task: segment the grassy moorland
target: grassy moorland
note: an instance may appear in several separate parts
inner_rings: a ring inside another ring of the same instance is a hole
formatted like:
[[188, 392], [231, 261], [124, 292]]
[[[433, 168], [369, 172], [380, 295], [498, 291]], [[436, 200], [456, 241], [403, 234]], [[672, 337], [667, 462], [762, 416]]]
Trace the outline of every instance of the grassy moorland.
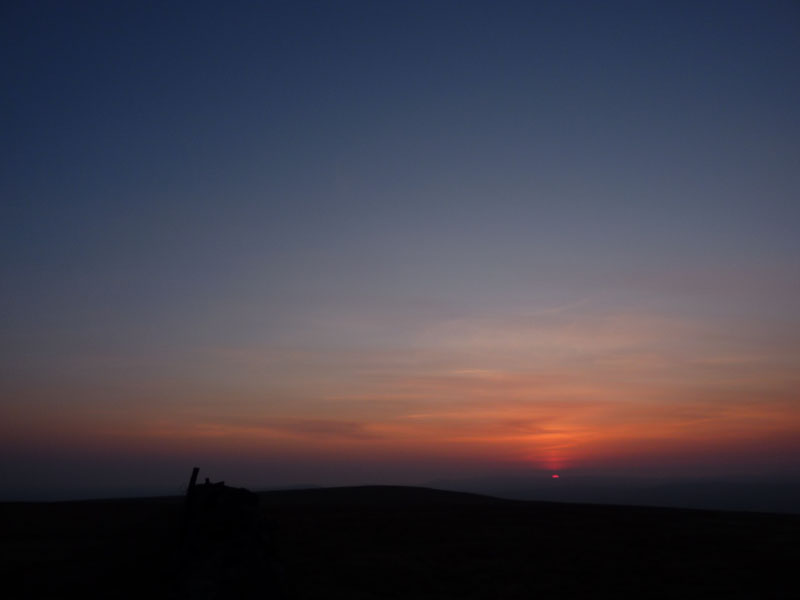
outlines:
[[259, 494], [259, 514], [246, 534], [216, 530], [201, 539], [181, 535], [183, 501], [177, 498], [48, 503], [0, 503], [2, 578], [12, 597], [138, 597], [185, 598], [437, 598], [795, 598], [798, 590], [794, 575], [800, 560], [800, 516], [768, 514], [511, 501], [422, 488], [365, 487], [266, 492]]

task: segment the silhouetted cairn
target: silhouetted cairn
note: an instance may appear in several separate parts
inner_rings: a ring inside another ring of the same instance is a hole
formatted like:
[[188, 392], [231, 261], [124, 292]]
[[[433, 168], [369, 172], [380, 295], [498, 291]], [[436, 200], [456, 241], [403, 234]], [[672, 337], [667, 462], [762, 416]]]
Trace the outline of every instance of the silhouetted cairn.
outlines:
[[278, 598], [270, 589], [275, 583], [268, 581], [272, 570], [259, 513], [259, 497], [248, 489], [225, 486], [224, 482], [211, 483], [207, 477], [204, 484], [194, 485], [197, 472], [195, 468], [187, 494], [184, 524], [179, 552], [176, 594], [178, 598], [206, 599], [229, 598]]
[[218, 543], [249, 536], [258, 526], [258, 495], [244, 488], [235, 488], [227, 486], [223, 482], [211, 483], [207, 478], [204, 484], [194, 486], [190, 492], [192, 496], [188, 503], [189, 514], [188, 519], [189, 528], [187, 532], [194, 543]]

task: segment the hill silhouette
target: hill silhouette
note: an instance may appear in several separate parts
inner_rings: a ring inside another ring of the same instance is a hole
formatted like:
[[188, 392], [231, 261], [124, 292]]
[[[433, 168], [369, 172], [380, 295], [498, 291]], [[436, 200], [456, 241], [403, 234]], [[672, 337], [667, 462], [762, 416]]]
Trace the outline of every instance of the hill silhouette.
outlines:
[[373, 485], [371, 486], [357, 486], [280, 490], [273, 490], [259, 493], [263, 505], [279, 505], [287, 503], [309, 505], [385, 506], [452, 505], [502, 503], [509, 501], [490, 496], [466, 492], [448, 491], [424, 487], [404, 486]]
[[[0, 503], [2, 542], [2, 576], [11, 597], [61, 598], [73, 593], [85, 598], [349, 598], [582, 598], [595, 596], [625, 598], [791, 598], [796, 590], [794, 572], [800, 558], [800, 516], [788, 515], [518, 501], [424, 488], [370, 486], [260, 492], [258, 529], [264, 550], [234, 553], [239, 564], [223, 564], [215, 558], [191, 556], [196, 563], [187, 586], [179, 558], [188, 552], [178, 539], [183, 504], [181, 497], [53, 503]], [[225, 586], [197, 581], [217, 570], [225, 571]]]

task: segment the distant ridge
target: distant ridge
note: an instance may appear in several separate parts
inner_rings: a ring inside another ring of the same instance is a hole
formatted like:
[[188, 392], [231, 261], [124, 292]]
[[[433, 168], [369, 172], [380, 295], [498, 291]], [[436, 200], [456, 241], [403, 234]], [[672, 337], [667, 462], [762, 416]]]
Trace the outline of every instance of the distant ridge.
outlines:
[[513, 503], [514, 501], [474, 493], [442, 490], [424, 487], [380, 485], [298, 489], [263, 491], [258, 493], [263, 505], [286, 503], [306, 505], [328, 505], [337, 504], [344, 505], [385, 506], [434, 505], [472, 505]]
[[556, 486], [549, 480], [518, 477], [491, 477], [455, 480], [441, 480], [428, 483], [430, 487], [449, 490], [481, 493], [496, 497], [528, 501], [674, 508], [800, 514], [800, 483], [795, 480], [771, 481], [741, 481], [683, 480], [656, 482], [645, 479], [619, 479], [581, 476], [572, 478], [561, 478]]

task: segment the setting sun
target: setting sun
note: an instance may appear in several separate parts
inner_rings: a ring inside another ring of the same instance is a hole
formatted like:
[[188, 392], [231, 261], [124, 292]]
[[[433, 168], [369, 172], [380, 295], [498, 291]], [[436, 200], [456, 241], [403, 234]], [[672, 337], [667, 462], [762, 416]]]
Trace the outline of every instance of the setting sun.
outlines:
[[[561, 492], [585, 477], [795, 476], [800, 470], [800, 269], [798, 149], [797, 19], [781, 16], [773, 3], [628, 3], [618, 11], [601, 2], [354, 2], [207, 3], [214, 11], [187, 3], [12, 2], [1, 20], [17, 49], [5, 54], [4, 139], [8, 139], [3, 178], [0, 400], [0, 498], [38, 497], [37, 483], [67, 494], [169, 491], [190, 463], [212, 464], [254, 486], [397, 484], [515, 476]], [[698, 18], [706, 4], [725, 18]], [[545, 484], [565, 471], [570, 486]]]

